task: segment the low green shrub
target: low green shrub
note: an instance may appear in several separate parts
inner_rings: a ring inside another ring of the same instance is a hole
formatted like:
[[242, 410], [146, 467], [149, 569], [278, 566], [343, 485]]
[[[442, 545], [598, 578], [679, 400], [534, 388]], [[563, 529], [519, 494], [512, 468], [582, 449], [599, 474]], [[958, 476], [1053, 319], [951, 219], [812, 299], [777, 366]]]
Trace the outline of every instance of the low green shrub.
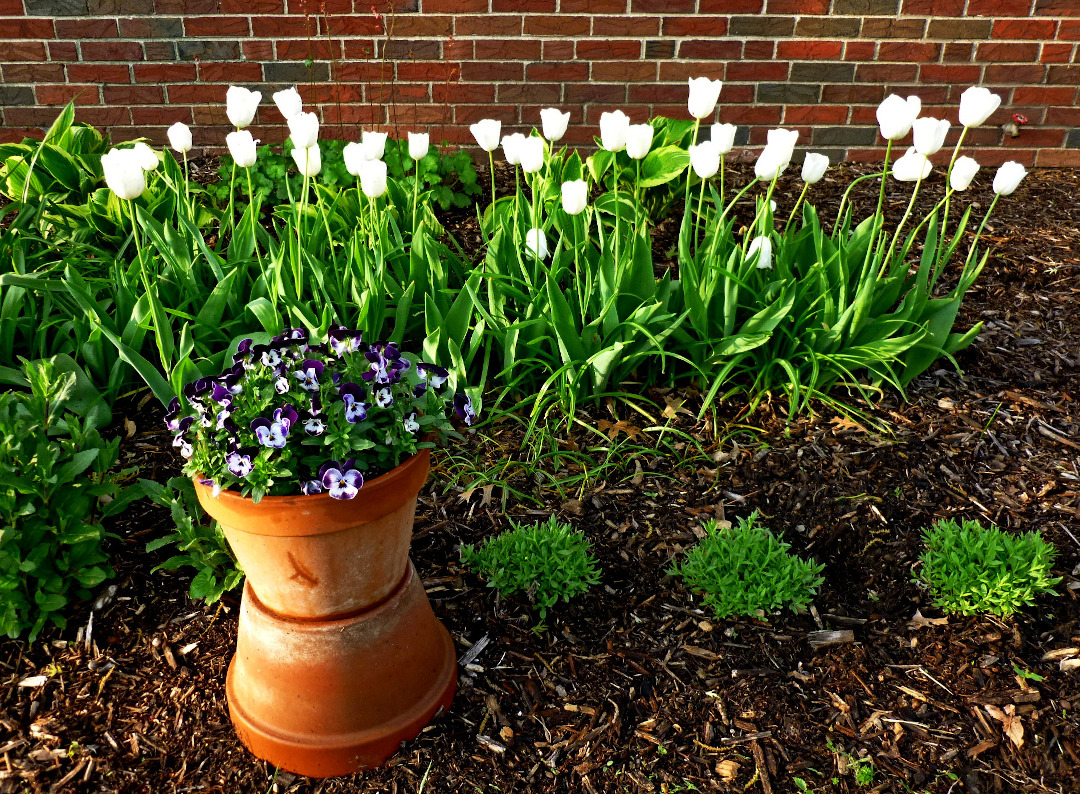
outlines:
[[477, 550], [467, 543], [461, 547], [462, 562], [470, 569], [489, 580], [488, 586], [497, 589], [502, 596], [525, 591], [539, 614], [541, 623], [545, 620], [547, 611], [561, 599], [566, 601], [599, 582], [599, 569], [589, 542], [582, 533], [552, 516], [546, 523], [537, 523], [531, 526], [513, 524], [513, 529], [488, 540]]
[[147, 480], [140, 481], [147, 495], [155, 503], [170, 510], [175, 529], [166, 536], [147, 543], [146, 550], [152, 552], [169, 545], [175, 545], [178, 552], [152, 570], [175, 570], [182, 567], [191, 567], [197, 571], [189, 587], [190, 598], [212, 604], [219, 600], [224, 593], [235, 588], [242, 582], [244, 575], [230, 549], [218, 522], [208, 520], [198, 501], [192, 480], [186, 477], [173, 477], [165, 485]]
[[967, 616], [984, 612], [1007, 618], [1023, 607], [1032, 605], [1039, 595], [1053, 592], [1061, 577], [1051, 578], [1050, 572], [1057, 553], [1055, 548], [1034, 532], [1015, 535], [1004, 532], [993, 526], [986, 528], [978, 521], [962, 519], [960, 523], [950, 519], [937, 521], [928, 529], [923, 530], [925, 549], [921, 557], [921, 570], [915, 580], [928, 587], [934, 599], [934, 604], [945, 612]]
[[730, 528], [720, 529], [712, 518], [703, 526], [707, 536], [688, 552], [684, 561], [671, 567], [670, 573], [682, 579], [689, 589], [704, 592], [703, 603], [720, 619], [738, 615], [761, 617], [780, 608], [804, 608], [816, 593], [824, 578], [819, 575], [824, 566], [789, 553], [790, 545], [780, 540], [768, 529], [756, 525], [757, 511]]
[[67, 624], [60, 611], [74, 600], [89, 599], [92, 589], [114, 574], [102, 545], [107, 536], [102, 520], [121, 511], [139, 492], [139, 488], [122, 489], [108, 472], [117, 463], [119, 439], [105, 442], [96, 429], [93, 411], [84, 420], [69, 410], [77, 379], [73, 373], [58, 373], [50, 361], [25, 365], [30, 391], [0, 393], [0, 631], [14, 639], [29, 630], [29, 640], [35, 640], [48, 620], [62, 628]]

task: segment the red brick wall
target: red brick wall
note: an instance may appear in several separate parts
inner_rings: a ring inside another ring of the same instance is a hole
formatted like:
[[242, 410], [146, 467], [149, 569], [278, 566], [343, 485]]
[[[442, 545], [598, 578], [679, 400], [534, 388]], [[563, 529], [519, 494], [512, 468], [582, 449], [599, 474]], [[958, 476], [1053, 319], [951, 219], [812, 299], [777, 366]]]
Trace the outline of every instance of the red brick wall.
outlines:
[[[280, 141], [286, 131], [269, 98], [270, 91], [297, 83], [307, 103], [318, 105], [328, 135], [355, 138], [358, 126], [430, 130], [434, 140], [469, 143], [468, 123], [487, 117], [500, 118], [508, 129], [539, 125], [539, 109], [552, 104], [572, 111], [570, 142], [589, 141], [602, 111], [621, 106], [638, 122], [655, 113], [686, 118], [686, 78], [701, 75], [725, 80], [718, 119], [740, 125], [739, 144], [762, 144], [769, 126], [799, 127], [806, 145], [840, 160], [880, 157], [874, 117], [875, 106], [888, 92], [918, 93], [931, 113], [955, 119], [959, 95], [968, 85], [983, 84], [1003, 95], [1003, 105], [987, 125], [968, 136], [986, 165], [1013, 158], [1030, 165], [1080, 165], [1080, 0], [391, 0], [321, 0], [0, 0], [0, 141], [17, 139], [47, 125], [70, 97], [79, 104], [77, 118], [109, 129], [115, 140], [145, 135], [163, 143], [165, 127], [177, 120], [194, 125], [197, 146], [219, 145], [227, 131], [223, 102], [228, 83], [261, 86], [267, 98], [254, 132], [265, 141]], [[1031, 121], [1015, 139], [1003, 135], [999, 127], [1018, 111]]]

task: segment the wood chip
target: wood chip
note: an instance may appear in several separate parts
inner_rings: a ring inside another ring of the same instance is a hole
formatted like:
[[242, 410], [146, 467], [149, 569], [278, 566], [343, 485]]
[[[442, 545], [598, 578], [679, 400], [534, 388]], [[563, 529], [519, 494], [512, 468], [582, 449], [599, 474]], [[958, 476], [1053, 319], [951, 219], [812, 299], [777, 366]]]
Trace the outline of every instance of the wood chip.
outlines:
[[807, 634], [807, 638], [810, 645], [815, 650], [822, 647], [839, 644], [851, 643], [855, 641], [854, 631], [848, 629], [841, 630], [828, 630], [812, 631]]

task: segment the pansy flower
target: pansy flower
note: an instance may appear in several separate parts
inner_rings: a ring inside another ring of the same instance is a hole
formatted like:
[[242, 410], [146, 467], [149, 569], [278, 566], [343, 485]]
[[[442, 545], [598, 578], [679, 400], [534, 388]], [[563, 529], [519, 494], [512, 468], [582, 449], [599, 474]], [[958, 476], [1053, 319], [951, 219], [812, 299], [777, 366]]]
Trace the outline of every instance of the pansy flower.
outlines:
[[424, 363], [417, 364], [417, 371], [421, 378], [429, 384], [432, 388], [437, 389], [446, 383], [449, 374], [447, 370], [434, 364]]
[[289, 379], [284, 376], [280, 376], [275, 379], [274, 386], [276, 394], [287, 394], [291, 385]]
[[367, 416], [367, 410], [371, 405], [361, 400], [365, 393], [362, 387], [356, 383], [348, 382], [339, 387], [339, 395], [345, 404], [345, 417], [348, 422], [354, 423], [366, 420]]
[[362, 337], [359, 331], [347, 329], [344, 325], [334, 325], [329, 328], [327, 335], [327, 340], [329, 348], [333, 353], [339, 356], [361, 349]]
[[270, 348], [263, 350], [260, 356], [260, 363], [269, 368], [277, 368], [282, 362], [282, 357], [280, 351], [274, 348]]
[[320, 468], [320, 481], [331, 497], [337, 499], [351, 499], [356, 496], [364, 481], [362, 473], [358, 470], [352, 467], [353, 460], [349, 460], [340, 464], [336, 461], [329, 461]]
[[280, 449], [285, 447], [290, 428], [298, 418], [296, 411], [289, 405], [283, 408], [275, 410], [272, 421], [263, 417], [256, 418], [250, 425], [251, 429], [255, 434], [260, 444], [264, 446]]
[[306, 481], [301, 485], [301, 490], [304, 495], [310, 495], [322, 493], [324, 489], [320, 481], [318, 480], [312, 480]]
[[310, 392], [316, 392], [320, 389], [319, 376], [324, 372], [324, 366], [322, 362], [314, 359], [304, 359], [301, 364], [299, 370], [293, 372], [293, 376], [298, 382], [301, 388]]
[[374, 398], [377, 405], [381, 408], [387, 408], [394, 403], [393, 395], [390, 386], [383, 386], [375, 391]]
[[179, 429], [180, 420], [180, 410], [181, 412], [180, 402], [178, 397], [174, 397], [170, 402], [166, 412], [165, 419], [166, 425], [169, 430], [175, 432]]
[[476, 418], [476, 414], [472, 404], [471, 398], [462, 393], [454, 394], [454, 408], [455, 414], [465, 421], [466, 424], [471, 426]]
[[326, 427], [325, 423], [321, 418], [315, 417], [309, 417], [304, 424], [304, 429], [307, 434], [313, 436], [321, 436], [325, 431]]
[[237, 452], [233, 452], [226, 457], [227, 467], [230, 473], [239, 478], [247, 477], [253, 469], [253, 466], [250, 455], [242, 455]]
[[417, 413], [414, 411], [404, 417], [403, 424], [406, 431], [411, 434], [414, 434], [419, 431], [420, 427], [417, 417]]

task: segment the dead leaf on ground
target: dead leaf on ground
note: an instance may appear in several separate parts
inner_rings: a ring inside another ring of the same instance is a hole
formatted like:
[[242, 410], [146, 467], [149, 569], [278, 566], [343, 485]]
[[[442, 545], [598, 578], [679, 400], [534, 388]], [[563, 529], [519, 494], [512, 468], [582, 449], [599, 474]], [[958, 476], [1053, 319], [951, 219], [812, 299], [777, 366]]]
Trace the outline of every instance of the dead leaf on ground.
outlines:
[[987, 705], [983, 707], [991, 717], [1003, 723], [1003, 731], [1017, 748], [1022, 747], [1024, 743], [1024, 731], [1021, 719], [1016, 713], [1016, 705], [1010, 704], [1005, 706], [1004, 710], [992, 705]]
[[918, 608], [908, 624], [910, 628], [916, 629], [925, 627], [929, 627], [948, 624], [948, 617], [936, 618], [927, 618], [922, 615]]

